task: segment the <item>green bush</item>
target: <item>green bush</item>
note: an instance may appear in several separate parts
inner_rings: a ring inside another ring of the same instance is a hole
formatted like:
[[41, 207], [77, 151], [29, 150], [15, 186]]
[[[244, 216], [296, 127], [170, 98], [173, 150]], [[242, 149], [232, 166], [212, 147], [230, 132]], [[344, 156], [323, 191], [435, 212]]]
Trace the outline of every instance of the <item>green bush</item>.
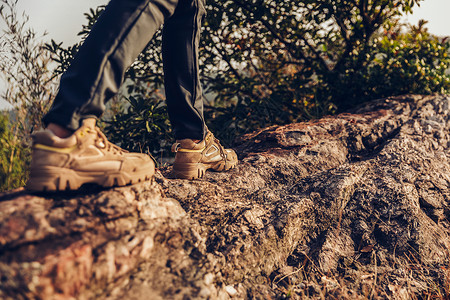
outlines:
[[10, 126], [9, 118], [7, 113], [0, 113], [0, 143], [3, 147], [0, 147], [0, 192], [24, 186], [28, 175], [28, 169], [30, 161], [30, 152], [29, 148], [21, 144], [21, 140], [17, 138], [17, 132], [13, 132], [13, 130]]
[[450, 89], [450, 78], [447, 72], [450, 66], [450, 60], [449, 56], [450, 44], [446, 39], [440, 39], [430, 34], [425, 26], [426, 21], [420, 21], [417, 26], [403, 25], [394, 20], [386, 23], [381, 30], [374, 35], [367, 47], [355, 55], [351, 55], [345, 63], [343, 71], [325, 78], [327, 89], [325, 97], [339, 104], [341, 110], [372, 99], [411, 93], [420, 94], [447, 93]]
[[171, 145], [170, 143], [173, 139], [172, 133], [167, 116], [166, 106], [160, 101], [156, 100], [148, 102], [148, 98], [128, 96], [127, 100], [130, 104], [121, 111], [112, 117], [112, 119], [106, 121], [105, 131], [109, 134], [111, 142], [131, 151], [136, 152], [143, 152], [151, 154], [157, 159], [169, 156], [168, 150]]

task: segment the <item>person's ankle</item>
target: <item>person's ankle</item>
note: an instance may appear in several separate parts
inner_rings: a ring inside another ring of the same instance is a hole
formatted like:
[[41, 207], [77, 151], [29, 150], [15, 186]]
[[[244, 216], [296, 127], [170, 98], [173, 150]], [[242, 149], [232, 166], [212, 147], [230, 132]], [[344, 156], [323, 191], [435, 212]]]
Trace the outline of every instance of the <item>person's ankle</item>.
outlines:
[[73, 132], [59, 125], [54, 123], [50, 123], [49, 125], [48, 123], [47, 129], [51, 131], [57, 136], [61, 138], [66, 138], [72, 135], [73, 133]]

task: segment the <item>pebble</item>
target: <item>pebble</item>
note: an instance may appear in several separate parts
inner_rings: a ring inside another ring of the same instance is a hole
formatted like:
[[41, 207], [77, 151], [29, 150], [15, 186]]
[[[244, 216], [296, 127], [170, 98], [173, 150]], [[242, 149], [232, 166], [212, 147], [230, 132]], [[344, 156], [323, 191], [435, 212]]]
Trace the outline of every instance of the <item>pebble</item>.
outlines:
[[236, 295], [237, 294], [237, 290], [231, 285], [229, 285], [225, 287], [225, 291], [227, 292], [230, 297], [232, 297]]

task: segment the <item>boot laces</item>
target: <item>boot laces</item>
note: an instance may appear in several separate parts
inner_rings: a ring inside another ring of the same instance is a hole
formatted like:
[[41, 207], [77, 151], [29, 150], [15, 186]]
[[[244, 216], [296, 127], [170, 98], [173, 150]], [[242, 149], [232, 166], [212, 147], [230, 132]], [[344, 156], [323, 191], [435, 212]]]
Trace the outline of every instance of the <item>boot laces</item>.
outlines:
[[108, 141], [108, 140], [104, 134], [98, 127], [95, 127], [96, 135], [97, 133], [96, 144], [100, 147], [106, 149], [106, 151], [121, 155], [129, 152], [112, 143]]
[[226, 155], [224, 147], [220, 144], [220, 141], [216, 138], [214, 136], [214, 143], [218, 146], [220, 153], [220, 154], [223, 159], [226, 159]]

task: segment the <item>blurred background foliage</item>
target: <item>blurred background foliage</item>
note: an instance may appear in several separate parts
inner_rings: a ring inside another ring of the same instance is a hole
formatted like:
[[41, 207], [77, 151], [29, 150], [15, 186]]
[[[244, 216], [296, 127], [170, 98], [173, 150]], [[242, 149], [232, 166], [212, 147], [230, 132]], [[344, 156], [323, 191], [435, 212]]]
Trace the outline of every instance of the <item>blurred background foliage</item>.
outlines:
[[3, 147], [0, 147], [0, 191], [4, 191], [19, 187], [24, 186], [28, 175], [28, 169], [30, 162], [30, 151], [29, 147], [24, 147], [18, 138], [17, 127], [12, 129], [8, 114], [4, 112], [0, 112], [0, 143]]
[[[225, 1], [207, 1], [207, 14], [204, 21], [200, 51], [200, 66], [205, 98], [205, 113], [208, 126], [229, 147], [236, 136], [267, 126], [301, 121], [343, 111], [357, 104], [377, 98], [408, 93], [428, 94], [433, 93], [446, 93], [449, 88], [449, 79], [446, 73], [449, 65], [448, 51], [449, 43], [428, 33], [424, 22], [414, 26], [401, 25], [398, 20], [402, 13], [410, 12], [419, 0], [313, 0], [291, 1], [269, 0], [229, 0]], [[157, 156], [167, 155], [169, 132], [163, 107], [164, 103], [162, 61], [160, 51], [161, 37], [159, 32], [127, 72], [124, 89], [119, 97], [129, 101], [107, 121], [106, 130], [112, 141], [132, 150], [150, 151]], [[59, 64], [58, 72], [62, 72], [78, 46], [63, 48], [53, 41], [47, 48]], [[88, 23], [80, 34], [85, 37], [105, 7], [100, 7], [87, 14]], [[128, 134], [128, 128], [140, 128], [140, 134]], [[131, 142], [124, 145], [122, 136], [127, 136]], [[155, 126], [147, 126], [150, 119]]]
[[18, 14], [16, 7], [17, 0], [0, 0], [0, 18], [4, 21], [5, 29], [0, 34], [0, 75], [6, 84], [5, 90], [1, 96], [11, 104], [14, 109], [10, 111], [0, 111], [0, 191], [12, 189], [23, 186], [27, 179], [30, 160], [29, 140], [31, 132], [41, 126], [41, 118], [48, 109], [55, 94], [57, 86], [53, 73], [53, 65], [52, 53], [46, 50], [40, 36], [26, 26], [28, 19], [25, 15]]
[[[235, 137], [270, 125], [297, 122], [340, 112], [372, 99], [408, 93], [427, 94], [448, 92], [450, 87], [449, 74], [449, 41], [432, 35], [427, 30], [425, 20], [414, 26], [401, 24], [398, 18], [419, 4], [420, 0], [307, 0], [292, 1], [272, 0], [228, 0], [220, 1], [206, 0], [207, 14], [203, 24], [200, 51], [200, 69], [205, 101], [205, 116], [208, 126], [227, 146], [231, 146]], [[165, 105], [161, 51], [161, 35], [159, 31], [126, 73], [124, 84], [118, 96], [108, 103], [110, 108], [103, 119], [104, 129], [110, 140], [129, 150], [147, 152], [161, 158], [170, 156], [168, 149], [173, 141]], [[69, 66], [81, 43], [67, 47], [55, 41], [40, 46], [40, 55], [50, 55], [53, 61], [51, 76], [52, 82]], [[88, 35], [93, 25], [104, 10], [104, 5], [86, 12], [87, 21], [80, 33], [82, 40]], [[49, 98], [33, 96], [33, 101], [37, 101]], [[44, 110], [39, 110], [35, 117], [40, 118]], [[8, 17], [3, 10], [3, 18]]]

